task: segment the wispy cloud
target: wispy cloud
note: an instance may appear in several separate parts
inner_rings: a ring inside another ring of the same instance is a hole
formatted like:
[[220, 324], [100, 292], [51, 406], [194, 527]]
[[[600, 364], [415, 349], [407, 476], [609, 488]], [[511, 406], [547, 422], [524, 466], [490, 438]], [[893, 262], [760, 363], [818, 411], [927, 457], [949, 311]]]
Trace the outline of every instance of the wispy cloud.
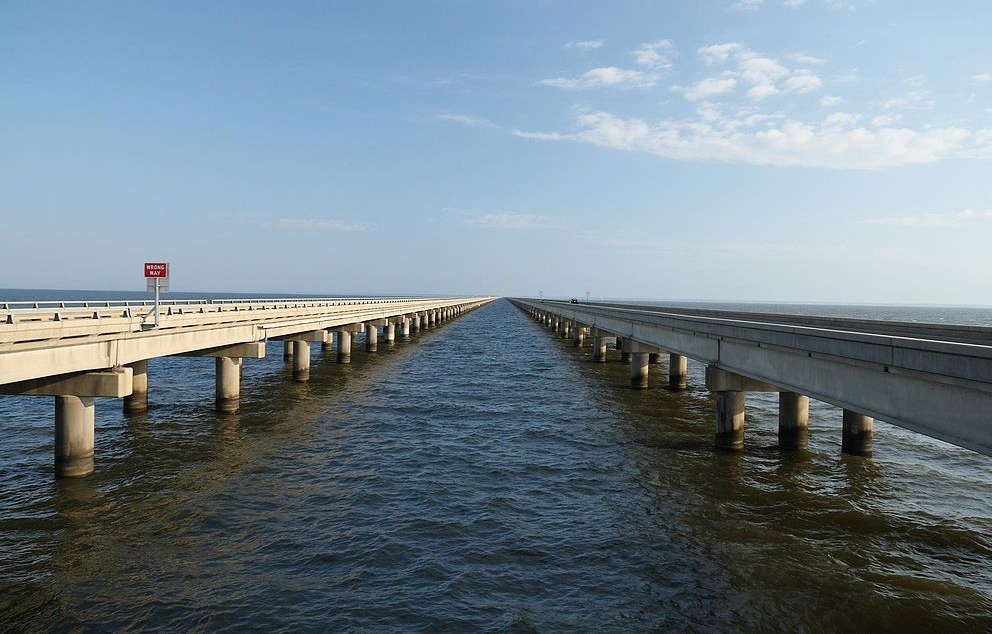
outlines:
[[660, 78], [657, 74], [615, 67], [604, 67], [592, 69], [575, 78], [555, 78], [538, 81], [537, 85], [548, 86], [571, 90], [582, 90], [600, 87], [640, 88], [655, 86]]
[[439, 120], [451, 122], [471, 127], [490, 128], [496, 128], [500, 127], [485, 118], [468, 115], [458, 114], [440, 114], [435, 117]]
[[577, 141], [614, 149], [643, 152], [679, 160], [733, 162], [764, 165], [799, 166], [845, 169], [879, 169], [900, 165], [932, 163], [947, 157], [969, 152], [978, 153], [992, 150], [992, 136], [981, 138], [965, 129], [952, 126], [919, 130], [889, 127], [875, 128], [859, 124], [860, 118], [842, 113], [813, 124], [786, 117], [761, 115], [742, 119], [723, 117], [711, 111], [710, 120], [680, 120], [668, 119], [653, 123], [639, 119], [620, 117], [607, 112], [578, 112], [573, 120], [577, 131], [570, 134], [516, 133], [529, 138]]
[[344, 232], [365, 231], [369, 229], [367, 224], [352, 223], [329, 219], [304, 219], [282, 218], [275, 223], [277, 227], [292, 229], [314, 229]]
[[960, 228], [979, 222], [992, 220], [992, 210], [979, 210], [967, 209], [956, 212], [908, 215], [866, 219], [862, 222], [866, 224], [891, 225], [909, 227], [938, 228]]
[[992, 73], [983, 73], [971, 76], [971, 81], [976, 84], [985, 84], [992, 83]]
[[497, 212], [478, 215], [465, 219], [466, 224], [473, 226], [490, 229], [515, 230], [531, 230], [549, 227], [549, 219], [543, 216], [510, 212]]
[[605, 41], [601, 39], [598, 40], [592, 40], [573, 42], [568, 42], [562, 47], [566, 49], [576, 48], [582, 50], [594, 50], [604, 47]]
[[733, 91], [737, 84], [737, 80], [731, 76], [723, 76], [703, 79], [687, 88], [676, 86], [672, 89], [683, 93], [683, 97], [689, 101], [700, 101], [716, 95], [727, 93]]
[[669, 39], [664, 39], [640, 45], [633, 53], [636, 62], [640, 65], [656, 71], [667, 70], [672, 67], [672, 63], [670, 55], [674, 53], [676, 49], [673, 41]]

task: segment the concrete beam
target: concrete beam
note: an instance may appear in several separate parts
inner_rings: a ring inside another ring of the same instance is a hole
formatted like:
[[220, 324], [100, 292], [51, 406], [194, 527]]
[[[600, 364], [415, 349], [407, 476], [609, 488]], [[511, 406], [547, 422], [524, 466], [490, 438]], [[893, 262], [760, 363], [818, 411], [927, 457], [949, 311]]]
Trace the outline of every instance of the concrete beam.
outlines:
[[265, 342], [259, 342], [257, 343], [249, 343], [239, 344], [185, 353], [176, 356], [201, 357], [247, 358], [261, 359], [265, 357]]
[[717, 392], [728, 391], [753, 392], [779, 392], [788, 391], [748, 377], [711, 366], [706, 366], [706, 387], [711, 391]]
[[306, 331], [294, 333], [290, 335], [281, 336], [277, 338], [278, 340], [293, 341], [303, 341], [309, 343], [323, 343], [324, 339], [324, 330], [312, 330], [310, 331]]
[[133, 369], [129, 367], [121, 367], [113, 370], [53, 376], [15, 383], [0, 385], [0, 394], [10, 395], [55, 396], [70, 395], [80, 397], [108, 397], [121, 398], [132, 394]]

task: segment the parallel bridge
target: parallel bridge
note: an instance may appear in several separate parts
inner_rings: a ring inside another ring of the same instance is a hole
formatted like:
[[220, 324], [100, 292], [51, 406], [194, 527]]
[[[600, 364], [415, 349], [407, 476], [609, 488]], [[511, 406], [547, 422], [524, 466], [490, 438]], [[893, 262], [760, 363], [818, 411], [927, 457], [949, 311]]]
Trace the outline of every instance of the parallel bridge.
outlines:
[[669, 388], [684, 389], [688, 357], [706, 364], [707, 387], [716, 394], [716, 445], [734, 451], [743, 448], [745, 395], [748, 391], [779, 392], [779, 438], [781, 447], [801, 447], [806, 443], [810, 397], [843, 408], [842, 447], [847, 454], [871, 454], [874, 418], [992, 456], [992, 328], [861, 320], [601, 303], [575, 303], [545, 300], [511, 299], [515, 305], [580, 346], [586, 334], [594, 338], [594, 357], [606, 360], [606, 338], [616, 337], [622, 354], [630, 358], [632, 387], [647, 387], [650, 354], [669, 353]]
[[309, 380], [310, 343], [321, 343], [325, 349], [335, 348], [338, 363], [350, 362], [353, 336], [363, 332], [366, 349], [375, 352], [381, 328], [387, 342], [433, 326], [492, 301], [493, 297], [461, 297], [453, 298], [380, 298], [172, 301], [161, 304], [157, 315], [151, 302], [22, 302], [0, 303], [0, 394], [55, 396], [55, 475], [70, 477], [85, 476], [93, 472], [96, 397], [124, 398], [125, 412], [132, 413], [147, 410], [147, 359], [178, 354], [216, 358], [216, 409], [224, 413], [237, 411], [240, 398], [240, 375], [244, 358], [264, 358], [269, 341], [284, 342], [284, 358], [292, 360], [294, 381]]

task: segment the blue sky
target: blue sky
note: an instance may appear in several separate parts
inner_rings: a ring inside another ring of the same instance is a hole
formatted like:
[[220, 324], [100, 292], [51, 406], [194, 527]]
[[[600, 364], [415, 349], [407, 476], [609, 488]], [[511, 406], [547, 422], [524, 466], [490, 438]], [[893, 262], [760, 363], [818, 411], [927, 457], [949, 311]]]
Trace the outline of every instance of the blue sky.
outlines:
[[173, 290], [226, 292], [525, 295], [774, 301], [992, 304], [992, 4], [982, 0], [941, 3], [906, 0], [501, 1], [307, 2], [0, 2], [0, 288], [143, 289], [142, 261], [170, 261]]

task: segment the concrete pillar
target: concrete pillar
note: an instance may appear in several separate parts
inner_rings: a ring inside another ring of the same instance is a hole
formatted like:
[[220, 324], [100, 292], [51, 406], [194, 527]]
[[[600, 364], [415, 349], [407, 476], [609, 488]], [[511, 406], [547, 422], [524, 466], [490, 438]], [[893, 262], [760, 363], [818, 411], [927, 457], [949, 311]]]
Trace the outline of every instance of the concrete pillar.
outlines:
[[378, 330], [378, 326], [367, 323], [365, 333], [366, 331], [365, 347], [367, 352], [373, 352], [377, 351]]
[[569, 337], [571, 333], [571, 321], [567, 319], [562, 319], [560, 322], [559, 334], [560, 338], [564, 339]]
[[743, 450], [745, 410], [745, 391], [720, 391], [716, 393], [717, 401], [717, 413], [715, 443], [717, 448], [735, 451]]
[[133, 372], [132, 394], [123, 398], [123, 410], [126, 415], [144, 412], [148, 409], [148, 389], [147, 360], [142, 360], [129, 364]]
[[305, 382], [309, 380], [310, 374], [310, 357], [309, 342], [301, 340], [294, 340], [293, 344], [293, 373], [292, 371], [293, 380], [297, 382]]
[[631, 387], [637, 389], [647, 388], [649, 381], [649, 353], [645, 352], [632, 352], [631, 355], [631, 368], [630, 379]]
[[323, 340], [321, 346], [322, 352], [326, 352], [332, 349], [333, 332], [325, 330]]
[[338, 339], [337, 360], [338, 363], [350, 363], [351, 358], [352, 338], [352, 333], [347, 331], [338, 331], [337, 334]]
[[844, 409], [843, 414], [842, 452], [854, 455], [868, 456], [872, 454], [873, 448], [873, 418], [850, 410]]
[[56, 477], [84, 477], [93, 473], [94, 469], [95, 406], [93, 397], [82, 397], [67, 395], [55, 396], [55, 441], [54, 456]]
[[806, 449], [808, 441], [809, 397], [792, 392], [779, 392], [779, 448], [785, 450]]
[[387, 343], [394, 343], [396, 336], [396, 324], [390, 320], [387, 325], [385, 329], [385, 334]]
[[669, 355], [669, 389], [674, 390], [682, 390], [687, 388], [687, 357], [673, 353]]
[[400, 333], [400, 337], [404, 338], [408, 338], [410, 336], [411, 322], [410, 318], [405, 318], [399, 323], [401, 324]]
[[649, 353], [649, 364], [656, 365], [660, 363], [661, 355], [660, 353]]
[[603, 334], [596, 334], [594, 346], [594, 360], [598, 362], [607, 362], [607, 337]]
[[284, 343], [283, 359], [285, 363], [293, 359], [293, 341], [289, 340], [285, 340]]
[[239, 409], [240, 395], [240, 383], [243, 360], [239, 358], [221, 357], [215, 357], [215, 410], [223, 413], [234, 413]]
[[573, 341], [574, 347], [580, 347], [584, 344], [585, 332], [585, 328], [580, 324], [576, 323], [573, 332]]
[[626, 338], [616, 337], [616, 346], [620, 354], [620, 360], [622, 363], [626, 363], [630, 361], [630, 341]]

